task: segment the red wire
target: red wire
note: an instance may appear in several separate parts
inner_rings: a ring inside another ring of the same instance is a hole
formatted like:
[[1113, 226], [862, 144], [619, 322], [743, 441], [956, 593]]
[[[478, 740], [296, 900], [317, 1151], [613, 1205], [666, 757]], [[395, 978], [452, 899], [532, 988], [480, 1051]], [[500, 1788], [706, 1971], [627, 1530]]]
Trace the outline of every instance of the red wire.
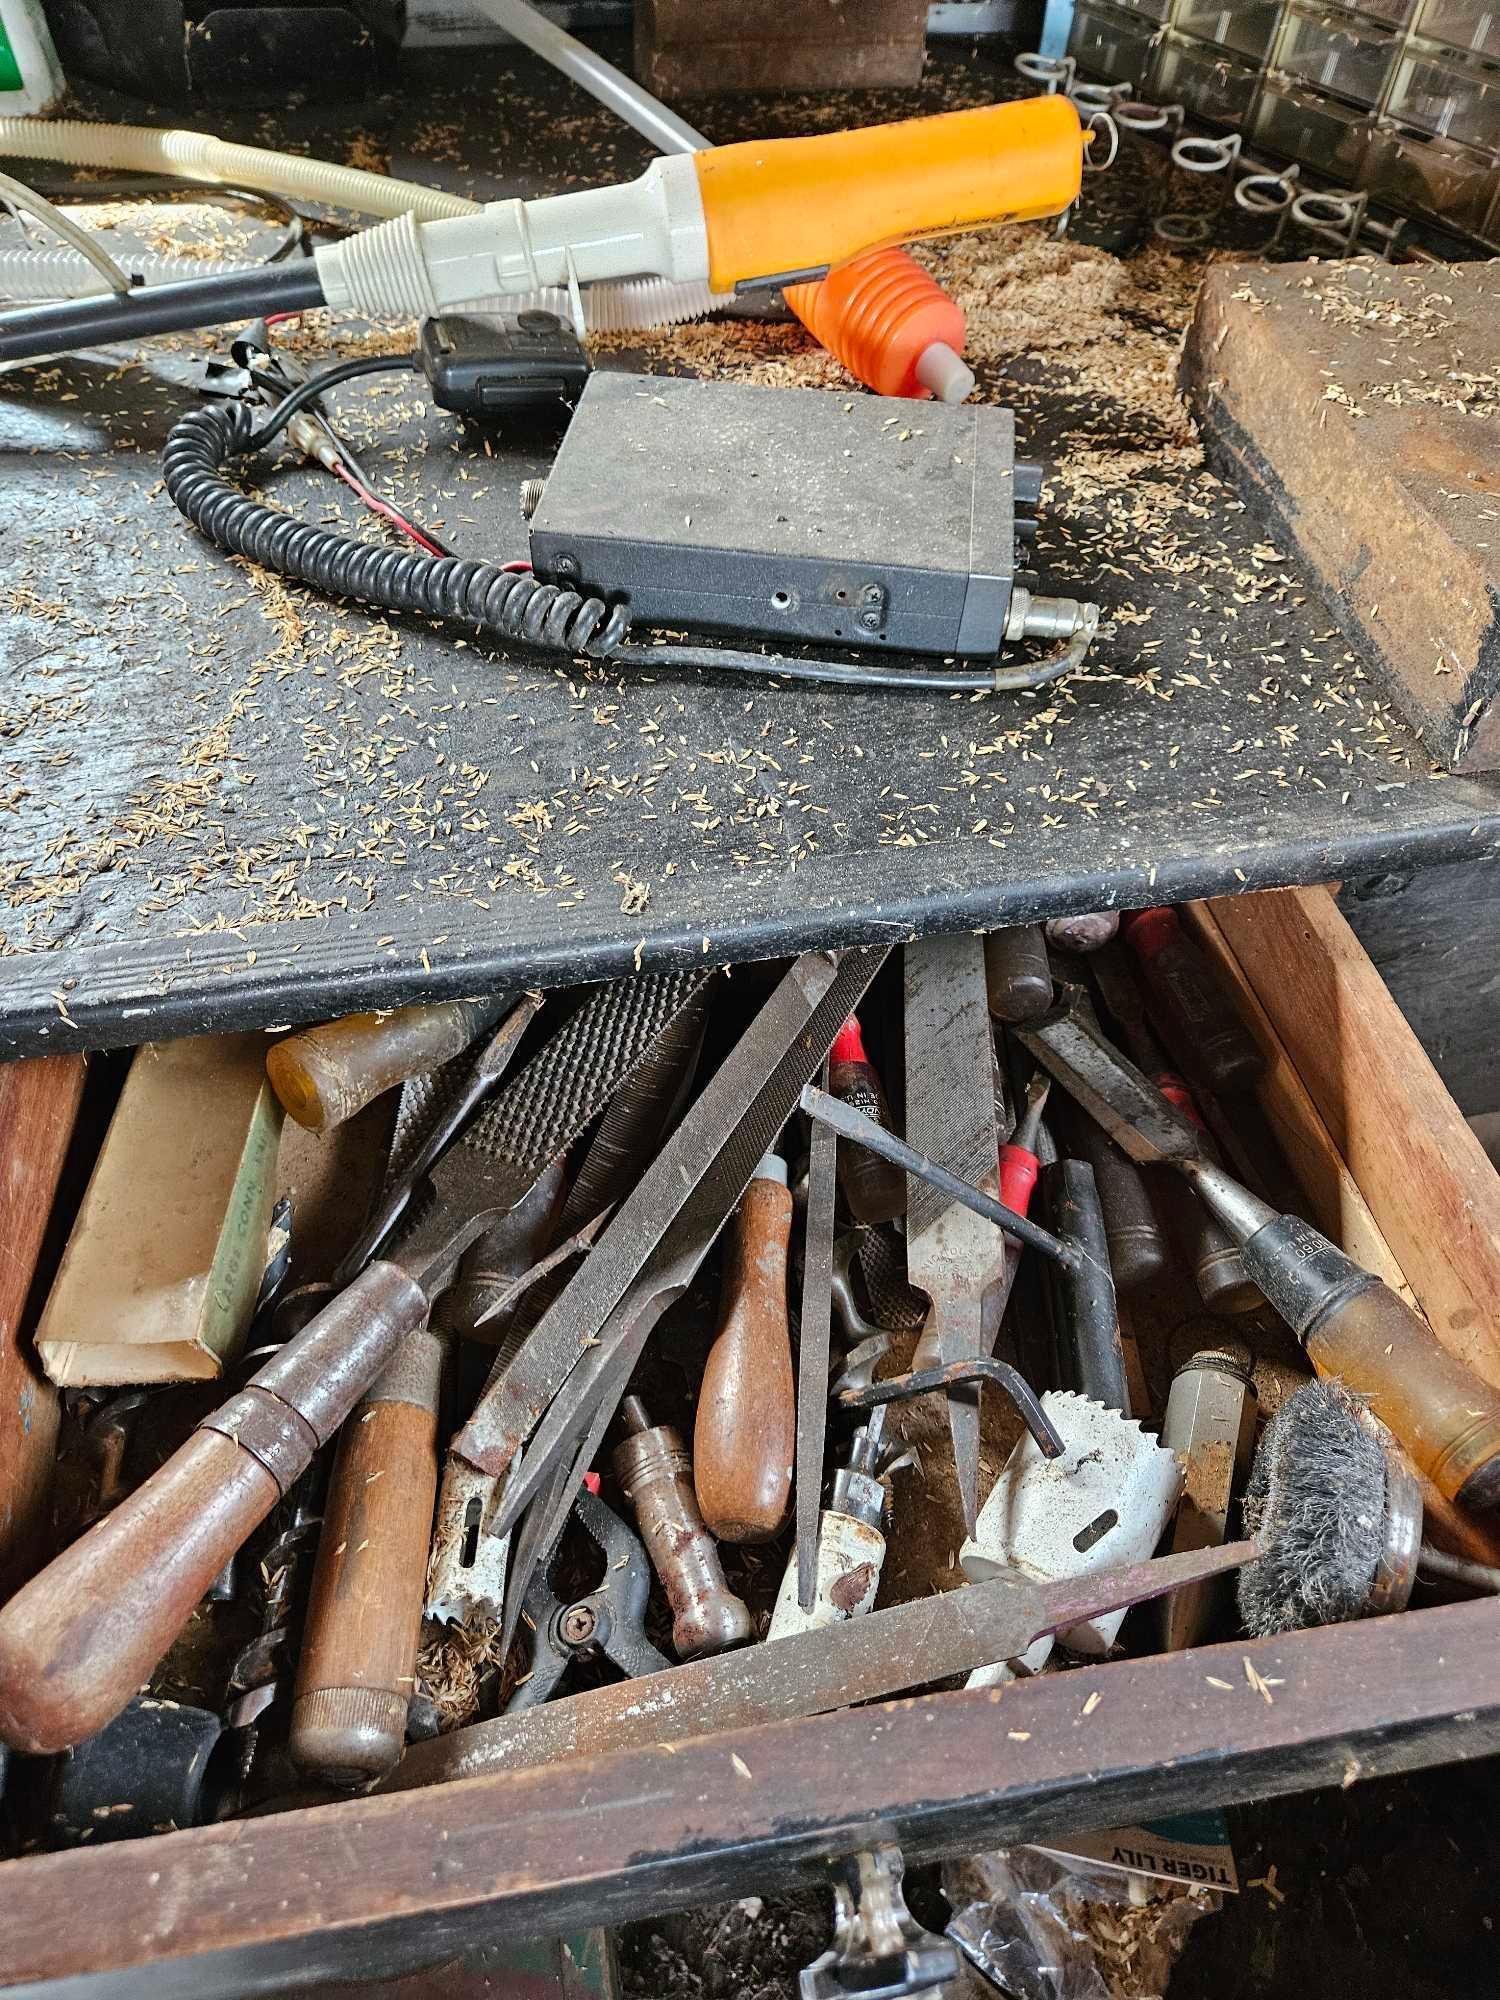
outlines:
[[336, 463], [330, 468], [357, 496], [366, 507], [389, 522], [426, 552], [435, 557], [442, 558], [445, 552], [394, 507], [367, 488], [342, 464]]

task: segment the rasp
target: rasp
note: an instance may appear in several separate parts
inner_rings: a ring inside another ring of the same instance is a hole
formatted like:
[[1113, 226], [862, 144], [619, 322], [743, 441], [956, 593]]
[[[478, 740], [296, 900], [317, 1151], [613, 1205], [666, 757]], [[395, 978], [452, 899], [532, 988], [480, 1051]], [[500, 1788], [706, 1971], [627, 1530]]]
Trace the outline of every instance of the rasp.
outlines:
[[[723, 1185], [732, 1188], [729, 1207], [740, 1199], [760, 1159], [770, 1150], [805, 1084], [885, 956], [884, 948], [849, 951], [838, 961], [825, 953], [808, 953], [794, 961], [739, 1042], [725, 1058], [679, 1126], [611, 1220], [591, 1255], [531, 1334], [501, 1382], [481, 1402], [454, 1446], [468, 1461], [497, 1474], [503, 1471], [619, 1303], [699, 1184], [723, 1154]], [[829, 1020], [832, 1006], [849, 994], [845, 1015]]]
[[[999, 1140], [995, 1110], [993, 1045], [986, 992], [983, 938], [971, 934], [932, 937], [907, 945], [905, 953], [906, 1142], [983, 1192], [998, 1196]], [[915, 1368], [942, 1367], [990, 1354], [999, 1327], [995, 1306], [1005, 1274], [1004, 1241], [995, 1226], [945, 1198], [927, 1182], [909, 1175], [906, 1235], [907, 1280], [930, 1299], [930, 1311], [913, 1363]], [[978, 1508], [979, 1402], [971, 1388], [949, 1392], [948, 1407], [959, 1493], [968, 1532], [972, 1534]]]
[[[613, 1096], [556, 1219], [552, 1241], [561, 1244], [627, 1195], [644, 1159], [651, 1158], [686, 1094], [697, 1059], [709, 994], [705, 986], [672, 1018], [658, 1040]], [[443, 1470], [428, 1580], [427, 1615], [446, 1621], [497, 1615], [516, 1598], [505, 1591], [510, 1539], [479, 1532], [496, 1507], [496, 1479], [450, 1451]], [[525, 1295], [503, 1322], [504, 1332], [485, 1390], [500, 1380], [526, 1336], [568, 1281], [567, 1266], [560, 1266]], [[490, 1310], [499, 1291], [488, 1282], [457, 1304], [471, 1330]], [[536, 1555], [527, 1547], [529, 1520], [517, 1535], [515, 1566], [534, 1570]], [[489, 1231], [470, 1254], [471, 1261], [495, 1241]], [[438, 1309], [445, 1313], [464, 1284], [462, 1277]], [[497, 1284], [505, 1258], [491, 1258]], [[509, 1636], [503, 1636], [500, 1657], [508, 1650]]]

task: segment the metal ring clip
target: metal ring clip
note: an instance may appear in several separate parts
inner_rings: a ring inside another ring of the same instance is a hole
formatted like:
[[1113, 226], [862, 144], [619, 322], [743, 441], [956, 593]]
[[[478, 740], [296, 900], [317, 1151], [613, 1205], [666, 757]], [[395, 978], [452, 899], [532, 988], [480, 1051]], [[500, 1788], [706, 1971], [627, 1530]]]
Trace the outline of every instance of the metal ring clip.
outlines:
[[1096, 160], [1085, 138], [1084, 170], [1088, 172], [1104, 172], [1113, 165], [1118, 155], [1119, 147], [1119, 128], [1107, 109], [1100, 108], [1091, 111], [1085, 122], [1085, 133], [1090, 136], [1101, 133], [1108, 133], [1109, 150], [1104, 157]]
[[1240, 134], [1234, 133], [1218, 137], [1191, 135], [1177, 139], [1171, 150], [1171, 159], [1181, 170], [1202, 174], [1212, 174], [1229, 168], [1239, 157], [1243, 142]]
[[1076, 61], [1071, 57], [1052, 57], [1033, 52], [1024, 52], [1015, 56], [1014, 65], [1017, 72], [1029, 80], [1043, 85], [1048, 95], [1055, 94], [1061, 86], [1065, 91], [1071, 86], [1076, 70]]

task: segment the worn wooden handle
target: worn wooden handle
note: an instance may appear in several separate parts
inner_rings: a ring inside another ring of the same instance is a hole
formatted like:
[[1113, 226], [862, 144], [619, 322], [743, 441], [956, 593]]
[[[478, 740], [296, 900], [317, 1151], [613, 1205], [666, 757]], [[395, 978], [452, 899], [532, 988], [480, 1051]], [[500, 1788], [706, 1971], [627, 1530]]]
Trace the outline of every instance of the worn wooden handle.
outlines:
[[267, 1055], [267, 1071], [277, 1095], [289, 1115], [306, 1128], [321, 1132], [345, 1122], [379, 1094], [434, 1068], [460, 1052], [503, 1010], [503, 1001], [480, 1000], [409, 1006], [385, 1014], [359, 1013], [294, 1034], [273, 1047]]
[[782, 1527], [789, 1499], [795, 1443], [795, 1404], [787, 1302], [787, 1260], [793, 1205], [789, 1189], [775, 1180], [752, 1179], [738, 1212], [726, 1268], [721, 1329], [709, 1354], [697, 1409], [693, 1449], [694, 1477], [699, 1507], [710, 1531], [721, 1539], [742, 1543], [770, 1539]]
[[105, 1726], [147, 1679], [214, 1578], [279, 1496], [278, 1483], [250, 1452], [222, 1433], [199, 1429], [150, 1479], [51, 1563], [0, 1611], [0, 1739], [21, 1752], [45, 1755], [71, 1746]]
[[418, 1648], [438, 1469], [437, 1418], [445, 1340], [423, 1328], [408, 1336], [391, 1368], [345, 1426], [330, 1484], [300, 1655], [289, 1739], [290, 1754], [302, 1769], [337, 1784], [363, 1783], [386, 1772], [402, 1753]]
[[425, 1293], [398, 1265], [378, 1261], [327, 1306], [131, 1496], [52, 1562], [0, 1611], [0, 1741], [32, 1754], [55, 1752], [94, 1733], [117, 1714], [169, 1648], [204, 1590], [344, 1418], [428, 1309]]

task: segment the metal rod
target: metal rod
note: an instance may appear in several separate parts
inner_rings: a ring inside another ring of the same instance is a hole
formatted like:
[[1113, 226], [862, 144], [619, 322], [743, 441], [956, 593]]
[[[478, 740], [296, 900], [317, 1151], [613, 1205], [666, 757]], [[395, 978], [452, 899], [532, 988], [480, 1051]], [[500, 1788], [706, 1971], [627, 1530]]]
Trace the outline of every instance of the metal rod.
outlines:
[[940, 1192], [1000, 1227], [1004, 1233], [1061, 1265], [1072, 1268], [1082, 1254], [1078, 1248], [991, 1197], [894, 1136], [874, 1120], [809, 1083], [801, 1093], [801, 1106], [810, 1118], [833, 1129], [840, 1137], [855, 1141], [933, 1186]]

